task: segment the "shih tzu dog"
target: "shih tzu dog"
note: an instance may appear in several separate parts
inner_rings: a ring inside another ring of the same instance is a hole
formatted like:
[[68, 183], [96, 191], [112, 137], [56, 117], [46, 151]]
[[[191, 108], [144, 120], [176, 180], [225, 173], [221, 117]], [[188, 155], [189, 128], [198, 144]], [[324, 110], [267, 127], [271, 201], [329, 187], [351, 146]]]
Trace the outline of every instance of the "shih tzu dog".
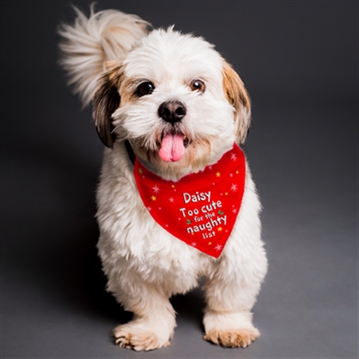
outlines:
[[97, 195], [97, 218], [100, 230], [98, 250], [108, 282], [107, 288], [125, 309], [134, 313], [132, 321], [114, 328], [113, 335], [118, 346], [138, 350], [150, 350], [168, 346], [176, 327], [175, 312], [169, 300], [172, 295], [189, 291], [198, 285], [198, 280], [203, 277], [206, 302], [204, 317], [204, 339], [226, 347], [246, 347], [261, 334], [253, 325], [251, 309], [254, 304], [267, 270], [267, 260], [261, 239], [260, 204], [247, 162], [239, 145], [244, 142], [250, 123], [250, 100], [241, 78], [212, 45], [201, 38], [176, 31], [172, 28], [152, 30], [149, 23], [134, 15], [128, 15], [115, 10], [106, 10], [95, 13], [92, 8], [88, 18], [77, 9], [74, 25], [62, 24], [59, 29], [61, 37], [62, 65], [68, 71], [70, 83], [86, 105], [92, 100], [94, 121], [99, 136], [106, 147]]

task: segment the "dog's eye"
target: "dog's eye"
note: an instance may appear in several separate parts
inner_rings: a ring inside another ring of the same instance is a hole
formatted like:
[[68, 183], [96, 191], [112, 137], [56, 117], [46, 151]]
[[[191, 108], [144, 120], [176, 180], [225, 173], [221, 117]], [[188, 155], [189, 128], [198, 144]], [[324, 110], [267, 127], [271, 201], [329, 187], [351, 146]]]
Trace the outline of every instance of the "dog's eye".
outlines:
[[155, 88], [151, 81], [147, 81], [142, 83], [137, 87], [136, 91], [136, 95], [137, 93], [138, 97], [140, 97], [142, 96], [151, 94], [154, 90]]
[[198, 91], [203, 93], [205, 90], [205, 83], [203, 81], [196, 79], [197, 80], [192, 80], [190, 84], [190, 87], [192, 91]]

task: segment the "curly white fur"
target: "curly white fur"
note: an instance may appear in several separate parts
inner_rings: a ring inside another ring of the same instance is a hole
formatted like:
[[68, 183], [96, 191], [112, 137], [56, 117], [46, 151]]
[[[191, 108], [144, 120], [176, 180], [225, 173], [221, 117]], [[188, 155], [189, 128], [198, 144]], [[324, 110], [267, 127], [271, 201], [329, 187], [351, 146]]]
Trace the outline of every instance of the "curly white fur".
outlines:
[[[76, 9], [78, 17], [74, 25], [63, 25], [60, 34], [67, 40], [60, 46], [65, 54], [63, 63], [82, 98], [87, 102], [94, 92], [98, 81], [96, 107], [104, 107], [94, 115], [106, 114], [109, 104], [116, 103], [101, 129], [111, 128], [113, 141], [107, 136], [104, 141], [110, 148], [106, 148], [97, 195], [97, 218], [100, 229], [98, 249], [108, 281], [108, 289], [125, 308], [134, 313], [133, 321], [115, 328], [114, 335], [119, 346], [139, 350], [149, 350], [167, 346], [176, 326], [175, 313], [169, 301], [172, 295], [186, 292], [197, 286], [199, 277], [205, 277], [206, 308], [204, 317], [205, 339], [226, 346], [246, 347], [259, 336], [259, 331], [253, 326], [251, 312], [267, 269], [267, 260], [261, 239], [260, 202], [247, 164], [246, 183], [241, 209], [230, 237], [220, 257], [215, 259], [198, 251], [172, 236], [156, 223], [147, 211], [139, 196], [134, 179], [132, 166], [123, 143], [124, 138], [130, 140], [136, 154], [144, 165], [165, 179], [177, 180], [188, 173], [200, 171], [206, 166], [217, 161], [232, 145], [235, 139], [239, 142], [245, 138], [243, 131], [248, 128], [250, 112], [249, 101], [242, 82], [221, 56], [204, 39], [182, 34], [173, 30], [155, 30], [147, 36], [144, 20], [115, 11], [92, 12], [88, 19]], [[157, 114], [159, 104], [174, 98], [186, 104], [187, 114], [176, 129], [191, 140], [183, 158], [175, 163], [164, 163], [158, 155], [158, 144], [161, 140], [160, 132], [169, 130]], [[137, 86], [143, 79], [152, 81], [156, 89], [151, 95], [138, 98], [134, 95]], [[187, 84], [198, 77], [206, 83], [206, 91], [202, 94], [192, 91]], [[118, 103], [108, 100], [109, 93], [118, 94]], [[115, 93], [110, 91], [110, 86], [117, 86]]]
[[74, 7], [77, 17], [74, 24], [70, 25], [63, 23], [58, 30], [59, 34], [63, 37], [63, 41], [59, 45], [63, 55], [60, 63], [67, 71], [69, 75], [69, 84], [74, 86], [74, 92], [80, 95], [84, 105], [88, 104], [92, 99], [99, 75], [105, 70], [104, 63], [108, 60], [113, 60], [128, 52], [134, 45], [139, 40], [148, 34], [149, 23], [134, 15], [125, 14], [115, 10], [106, 10], [95, 13], [93, 4], [89, 18], [86, 17], [78, 8]]

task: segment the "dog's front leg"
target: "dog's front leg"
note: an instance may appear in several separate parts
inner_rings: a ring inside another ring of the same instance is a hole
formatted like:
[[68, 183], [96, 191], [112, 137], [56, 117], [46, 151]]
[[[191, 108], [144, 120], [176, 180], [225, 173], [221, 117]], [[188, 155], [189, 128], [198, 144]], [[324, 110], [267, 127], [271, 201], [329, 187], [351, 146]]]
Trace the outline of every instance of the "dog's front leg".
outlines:
[[119, 346], [138, 351], [146, 351], [168, 346], [170, 345], [169, 341], [172, 337], [176, 325], [175, 320], [175, 312], [169, 301], [168, 297], [161, 289], [151, 284], [136, 280], [136, 282], [128, 283], [119, 292], [115, 294], [117, 298], [123, 305], [125, 309], [134, 313], [133, 319], [128, 323], [116, 327], [113, 331], [115, 341]]
[[252, 324], [252, 314], [250, 311], [255, 302], [264, 273], [253, 277], [250, 282], [245, 281], [239, 270], [234, 271], [231, 273], [225, 273], [219, 268], [215, 276], [211, 279], [207, 279], [204, 288], [206, 292], [207, 307], [205, 311], [204, 322], [205, 332], [204, 339], [226, 347], [247, 347], [254, 340], [259, 337], [260, 333]]

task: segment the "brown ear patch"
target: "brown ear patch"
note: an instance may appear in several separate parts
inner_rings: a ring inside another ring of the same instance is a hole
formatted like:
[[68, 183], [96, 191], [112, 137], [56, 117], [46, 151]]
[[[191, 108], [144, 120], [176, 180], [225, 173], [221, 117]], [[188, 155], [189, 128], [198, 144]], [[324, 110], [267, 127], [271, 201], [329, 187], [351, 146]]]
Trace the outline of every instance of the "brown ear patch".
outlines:
[[98, 81], [99, 85], [93, 99], [93, 116], [98, 135], [105, 146], [112, 148], [115, 140], [115, 135], [113, 132], [113, 127], [111, 117], [114, 112], [120, 105], [120, 97], [118, 89], [119, 89], [122, 73], [119, 67], [115, 67], [104, 74]]
[[250, 125], [251, 107], [251, 103], [249, 95], [245, 87], [243, 82], [239, 76], [233, 68], [223, 59], [223, 85], [224, 93], [228, 101], [234, 108], [235, 112], [235, 117], [236, 137], [238, 143], [244, 143]]

